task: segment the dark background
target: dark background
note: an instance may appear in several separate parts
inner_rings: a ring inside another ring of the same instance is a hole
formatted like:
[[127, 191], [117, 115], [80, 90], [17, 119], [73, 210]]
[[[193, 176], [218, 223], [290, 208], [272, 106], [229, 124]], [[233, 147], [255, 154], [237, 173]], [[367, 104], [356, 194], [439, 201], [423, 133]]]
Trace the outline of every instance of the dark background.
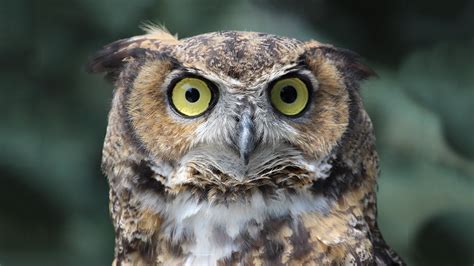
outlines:
[[112, 88], [100, 75], [89, 75], [83, 70], [87, 58], [102, 46], [117, 39], [142, 34], [138, 27], [144, 22], [160, 23], [181, 37], [217, 30], [245, 30], [260, 31], [295, 37], [303, 40], [314, 39], [354, 50], [363, 56], [381, 77], [364, 83], [363, 93], [367, 109], [374, 121], [382, 172], [379, 184], [379, 222], [386, 239], [411, 265], [473, 265], [474, 259], [474, 1], [461, 0], [441, 1], [418, 0], [414, 1], [331, 1], [327, 0], [305, 1], [283, 0], [226, 1], [216, 0], [197, 1], [115, 0], [68, 0], [19, 1], [5, 0], [0, 9], [0, 265], [110, 265], [113, 253], [113, 231], [109, 220], [107, 183], [100, 171], [101, 151]]

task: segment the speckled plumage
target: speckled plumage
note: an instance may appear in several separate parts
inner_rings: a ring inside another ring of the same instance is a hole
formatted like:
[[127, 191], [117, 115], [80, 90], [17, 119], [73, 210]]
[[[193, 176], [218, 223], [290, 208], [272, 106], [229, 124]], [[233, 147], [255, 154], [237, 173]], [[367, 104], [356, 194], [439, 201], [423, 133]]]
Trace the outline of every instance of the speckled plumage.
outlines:
[[[91, 61], [89, 68], [94, 72], [105, 72], [114, 81], [115, 89], [103, 151], [103, 169], [110, 183], [110, 208], [116, 240], [114, 265], [202, 265], [277, 265], [376, 264], [380, 265], [403, 264], [402, 260], [385, 244], [376, 223], [376, 181], [378, 174], [378, 161], [371, 122], [363, 107], [358, 91], [359, 82], [373, 74], [353, 53], [314, 41], [304, 42], [288, 38], [254, 32], [215, 32], [180, 40], [159, 29], [150, 29], [148, 34], [118, 41], [107, 46]], [[172, 80], [183, 73], [205, 77], [219, 88], [219, 98], [215, 107], [203, 116], [191, 119], [180, 117], [169, 106], [166, 91]], [[271, 81], [290, 73], [298, 73], [306, 77], [314, 88], [308, 108], [301, 116], [289, 118], [275, 113], [268, 102], [266, 88]], [[247, 165], [240, 160], [236, 146], [241, 116], [246, 111], [254, 124], [255, 146]]]

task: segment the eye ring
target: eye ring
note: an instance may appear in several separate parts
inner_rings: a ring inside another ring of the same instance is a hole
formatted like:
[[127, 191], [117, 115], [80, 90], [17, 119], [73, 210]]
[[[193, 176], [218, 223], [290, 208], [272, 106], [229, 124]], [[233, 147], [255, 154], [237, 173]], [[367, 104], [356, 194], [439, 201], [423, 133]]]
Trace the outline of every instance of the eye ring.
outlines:
[[301, 116], [308, 108], [312, 96], [312, 92], [310, 84], [306, 78], [299, 75], [290, 74], [273, 81], [268, 88], [268, 94], [269, 100], [274, 110], [280, 114], [292, 118]]
[[176, 113], [185, 118], [195, 118], [203, 115], [213, 108], [217, 101], [218, 95], [218, 90], [214, 84], [206, 79], [195, 75], [187, 75], [175, 79], [174, 81], [170, 83], [167, 93], [169, 104]]

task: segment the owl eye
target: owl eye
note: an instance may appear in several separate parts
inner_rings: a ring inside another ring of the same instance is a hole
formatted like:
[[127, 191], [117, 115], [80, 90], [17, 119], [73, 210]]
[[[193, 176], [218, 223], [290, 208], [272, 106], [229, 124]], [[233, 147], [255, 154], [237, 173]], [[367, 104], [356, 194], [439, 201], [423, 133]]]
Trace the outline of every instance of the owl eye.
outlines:
[[307, 87], [305, 83], [301, 79], [296, 77], [286, 78], [279, 80], [272, 85], [270, 89], [270, 100], [273, 107], [279, 112], [287, 116], [296, 116], [302, 113], [305, 109], [308, 103], [309, 99], [309, 92]]
[[198, 78], [194, 78], [188, 77], [189, 78], [184, 78], [179, 81], [173, 86], [169, 92], [169, 96], [172, 107], [180, 114], [186, 117], [195, 117], [201, 115], [205, 112], [211, 108], [214, 101], [215, 95], [215, 90], [211, 89], [209, 84], [205, 81]]

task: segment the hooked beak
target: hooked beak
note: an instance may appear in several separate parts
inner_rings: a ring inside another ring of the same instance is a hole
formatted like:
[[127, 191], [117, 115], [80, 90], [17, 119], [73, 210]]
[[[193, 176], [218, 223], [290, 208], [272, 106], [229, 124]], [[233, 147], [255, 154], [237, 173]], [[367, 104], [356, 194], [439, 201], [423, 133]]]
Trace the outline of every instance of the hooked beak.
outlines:
[[254, 151], [255, 146], [255, 128], [254, 124], [250, 110], [245, 110], [243, 113], [239, 123], [239, 130], [238, 141], [237, 145], [240, 153], [240, 157], [243, 161], [245, 165], [248, 165], [250, 153]]

